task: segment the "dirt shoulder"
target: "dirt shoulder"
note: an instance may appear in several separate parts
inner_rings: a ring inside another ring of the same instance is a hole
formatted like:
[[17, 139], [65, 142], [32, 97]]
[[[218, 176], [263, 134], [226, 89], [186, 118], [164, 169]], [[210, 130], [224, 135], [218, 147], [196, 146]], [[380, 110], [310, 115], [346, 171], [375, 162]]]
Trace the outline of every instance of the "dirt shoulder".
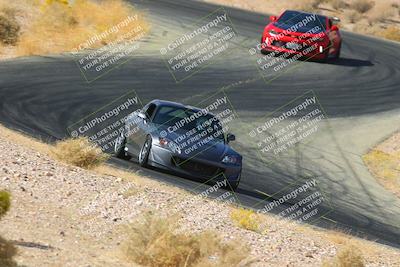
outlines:
[[229, 216], [234, 207], [212, 200], [195, 198], [189, 193], [136, 174], [130, 173], [104, 166], [92, 171], [66, 165], [55, 160], [49, 154], [49, 146], [4, 128], [0, 126], [0, 160], [2, 164], [0, 171], [0, 189], [7, 189], [12, 195], [12, 204], [11, 209], [1, 222], [0, 236], [15, 243], [19, 254], [14, 258], [18, 264], [26, 266], [132, 266], [123, 254], [121, 248], [126, 236], [124, 225], [137, 219], [146, 211], [151, 210], [165, 216], [180, 214], [181, 231], [193, 233], [208, 230], [214, 230], [225, 240], [240, 239], [241, 243], [249, 247], [252, 253], [248, 256], [259, 260], [254, 266], [320, 266], [324, 259], [331, 260], [341, 247], [350, 243], [361, 249], [368, 266], [400, 266], [400, 251], [348, 236], [344, 234], [292, 223], [289, 224], [272, 215], [263, 216], [264, 231], [259, 233], [243, 229], [235, 225]]
[[339, 25], [341, 29], [358, 33], [396, 41], [400, 41], [400, 5], [398, 1], [388, 0], [301, 0], [297, 1], [285, 0], [276, 1], [254, 0], [247, 1], [235, 0], [203, 0], [203, 1], [237, 8], [266, 14], [277, 15], [288, 9], [302, 10], [322, 14], [329, 16], [335, 16], [341, 19]]

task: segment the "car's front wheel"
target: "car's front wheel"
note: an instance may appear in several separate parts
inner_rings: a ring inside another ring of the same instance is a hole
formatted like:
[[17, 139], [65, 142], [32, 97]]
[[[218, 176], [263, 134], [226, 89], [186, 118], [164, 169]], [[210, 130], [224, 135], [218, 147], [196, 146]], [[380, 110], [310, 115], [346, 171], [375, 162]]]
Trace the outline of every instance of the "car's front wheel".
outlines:
[[227, 189], [229, 190], [236, 191], [237, 191], [237, 189], [240, 183], [241, 175], [242, 174], [240, 174], [238, 179], [234, 182], [228, 182], [228, 184], [229, 184]]
[[126, 138], [122, 132], [120, 135], [121, 136], [118, 136], [115, 142], [114, 148], [114, 152], [117, 158], [119, 158], [125, 160], [129, 160], [131, 159], [131, 155], [130, 157], [125, 150], [126, 146]]
[[139, 164], [143, 167], [147, 166], [148, 165], [148, 161], [149, 155], [151, 150], [152, 140], [151, 136], [147, 136], [146, 140], [143, 145], [140, 151], [138, 159]]
[[339, 59], [340, 58], [341, 50], [341, 42], [339, 45], [336, 53], [334, 59]]

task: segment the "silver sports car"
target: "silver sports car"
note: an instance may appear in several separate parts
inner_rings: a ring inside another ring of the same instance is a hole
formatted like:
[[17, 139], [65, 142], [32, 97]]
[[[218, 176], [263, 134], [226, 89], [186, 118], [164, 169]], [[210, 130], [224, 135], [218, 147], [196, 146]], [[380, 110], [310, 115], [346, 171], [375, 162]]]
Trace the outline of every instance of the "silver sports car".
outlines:
[[242, 167], [242, 156], [229, 146], [229, 142], [235, 140], [235, 135], [228, 133], [226, 134], [220, 121], [216, 116], [201, 109], [173, 102], [158, 100], [153, 100], [142, 109], [134, 112], [127, 117], [124, 130], [116, 140], [114, 149], [117, 157], [128, 160], [135, 156], [141, 166], [151, 166], [171, 171], [180, 174], [215, 182], [220, 181], [226, 181], [227, 189], [236, 190], [240, 182]]

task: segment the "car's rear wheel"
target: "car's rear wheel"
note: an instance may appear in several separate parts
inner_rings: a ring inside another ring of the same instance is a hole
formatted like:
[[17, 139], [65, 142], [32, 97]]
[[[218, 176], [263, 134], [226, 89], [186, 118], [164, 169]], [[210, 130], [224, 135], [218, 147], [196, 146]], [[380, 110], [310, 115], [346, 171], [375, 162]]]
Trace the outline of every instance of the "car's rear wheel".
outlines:
[[139, 163], [142, 167], [146, 167], [148, 164], [148, 160], [151, 149], [152, 140], [151, 136], [147, 136], [146, 140], [141, 149], [138, 158]]
[[115, 142], [114, 149], [114, 150], [116, 157], [125, 160], [130, 160], [131, 158], [132, 157], [128, 155], [125, 149], [126, 147], [126, 138], [122, 132], [117, 138]]

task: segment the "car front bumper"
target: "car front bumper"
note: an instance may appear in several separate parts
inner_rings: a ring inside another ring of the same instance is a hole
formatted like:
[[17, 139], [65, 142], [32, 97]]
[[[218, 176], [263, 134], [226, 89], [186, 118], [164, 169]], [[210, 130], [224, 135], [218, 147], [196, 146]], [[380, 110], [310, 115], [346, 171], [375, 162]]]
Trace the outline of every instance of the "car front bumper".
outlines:
[[231, 183], [237, 182], [240, 178], [242, 167], [241, 165], [233, 165], [201, 159], [194, 157], [186, 157], [172, 152], [168, 149], [154, 145], [149, 156], [149, 164], [152, 166], [164, 169], [183, 175], [189, 176], [207, 181], [209, 180], [215, 182], [227, 179]]
[[326, 49], [330, 49], [325, 44], [321, 43], [309, 43], [299, 42], [300, 46], [299, 50], [290, 49], [287, 47], [289, 43], [294, 43], [289, 41], [275, 41], [272, 43], [261, 43], [261, 52], [275, 52], [280, 55], [286, 54], [287, 57], [297, 55], [301, 58], [307, 58], [323, 59], [326, 53]]

